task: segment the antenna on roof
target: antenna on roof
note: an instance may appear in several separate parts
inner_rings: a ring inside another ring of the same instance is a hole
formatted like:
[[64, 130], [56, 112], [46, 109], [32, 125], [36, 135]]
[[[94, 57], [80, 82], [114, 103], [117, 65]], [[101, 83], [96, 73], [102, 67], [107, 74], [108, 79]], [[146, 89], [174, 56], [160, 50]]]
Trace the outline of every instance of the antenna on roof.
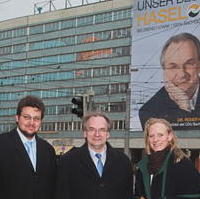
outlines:
[[71, 0], [65, 0], [65, 8], [70, 8], [74, 7], [79, 6], [87, 5], [100, 2], [109, 1], [111, 0], [76, 0], [78, 1]]
[[34, 6], [34, 14], [41, 14], [43, 10], [43, 12], [48, 12], [52, 11], [52, 7], [54, 11], [55, 9], [56, 11], [56, 8], [53, 3], [54, 0], [48, 0], [50, 1], [46, 1], [35, 3]]
[[72, 5], [70, 1], [71, 0], [66, 0], [65, 3], [65, 8], [69, 8], [73, 6]]

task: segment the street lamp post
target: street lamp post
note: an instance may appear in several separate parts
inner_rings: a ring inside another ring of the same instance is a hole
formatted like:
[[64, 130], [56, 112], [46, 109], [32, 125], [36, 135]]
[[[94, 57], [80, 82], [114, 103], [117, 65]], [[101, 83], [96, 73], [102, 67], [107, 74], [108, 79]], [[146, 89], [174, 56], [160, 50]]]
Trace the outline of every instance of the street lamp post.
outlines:
[[138, 68], [130, 66], [131, 67], [130, 70], [129, 82], [129, 86], [127, 90], [126, 97], [126, 114], [125, 129], [124, 146], [124, 151], [127, 156], [131, 159], [130, 148], [130, 123], [131, 107], [131, 79], [132, 77], [131, 76], [132, 72], [137, 72], [138, 70]]
[[129, 133], [130, 127], [130, 88], [128, 88], [126, 96], [126, 114], [125, 127], [125, 131], [124, 146], [124, 151], [126, 155], [130, 158], [131, 158], [130, 155], [130, 131]]

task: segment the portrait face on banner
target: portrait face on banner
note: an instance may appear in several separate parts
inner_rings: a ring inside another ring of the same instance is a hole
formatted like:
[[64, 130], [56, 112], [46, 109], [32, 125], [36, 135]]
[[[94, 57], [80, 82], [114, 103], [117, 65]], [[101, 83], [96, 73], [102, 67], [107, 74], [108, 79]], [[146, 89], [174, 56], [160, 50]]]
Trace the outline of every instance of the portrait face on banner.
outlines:
[[199, 83], [200, 61], [200, 29], [199, 25], [200, 21], [200, 5], [197, 1], [187, 2], [178, 0], [164, 1], [159, 0], [152, 2], [138, 0], [134, 1], [133, 14], [132, 43], [132, 61], [131, 65], [132, 69], [131, 76], [131, 96], [130, 127], [131, 131], [143, 130], [145, 122], [151, 117], [157, 117], [167, 119], [175, 130], [199, 129], [200, 127], [200, 97]]

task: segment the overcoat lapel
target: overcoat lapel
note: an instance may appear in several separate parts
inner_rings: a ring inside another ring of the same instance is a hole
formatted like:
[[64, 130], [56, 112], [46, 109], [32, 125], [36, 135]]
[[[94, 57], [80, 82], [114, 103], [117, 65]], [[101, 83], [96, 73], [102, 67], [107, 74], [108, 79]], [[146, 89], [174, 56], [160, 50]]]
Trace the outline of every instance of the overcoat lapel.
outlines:
[[150, 188], [150, 175], [149, 175], [147, 166], [148, 164], [148, 158], [146, 155], [139, 163], [139, 165], [138, 165], [141, 170], [142, 174], [143, 173], [142, 177], [143, 175], [143, 179], [145, 191], [146, 194], [148, 199], [151, 199]]
[[36, 171], [38, 172], [40, 171], [43, 164], [42, 162], [44, 158], [44, 152], [42, 148], [42, 144], [41, 144], [40, 140], [36, 134], [36, 138], [35, 136], [36, 140]]
[[109, 174], [110, 169], [112, 169], [113, 163], [114, 158], [115, 159], [114, 155], [115, 157], [115, 153], [112, 152], [112, 148], [110, 147], [109, 143], [107, 143], [107, 147], [106, 160], [103, 171], [103, 173], [102, 177], [104, 174], [105, 173]]
[[14, 130], [11, 132], [10, 131], [11, 138], [13, 142], [13, 145], [15, 149], [13, 150], [17, 153], [15, 154], [20, 157], [21, 160], [25, 162], [25, 166], [26, 164], [30, 169], [34, 171], [34, 168], [33, 167], [30, 159], [27, 152], [26, 151], [26, 150], [18, 134], [16, 129]]
[[94, 176], [99, 177], [99, 175], [95, 165], [91, 157], [90, 156], [89, 149], [88, 151], [87, 143], [83, 145], [80, 149], [81, 150], [80, 157], [80, 162], [83, 166], [83, 168], [88, 168], [84, 170], [86, 171], [84, 172], [88, 172], [88, 175], [92, 175], [92, 176], [96, 175]]

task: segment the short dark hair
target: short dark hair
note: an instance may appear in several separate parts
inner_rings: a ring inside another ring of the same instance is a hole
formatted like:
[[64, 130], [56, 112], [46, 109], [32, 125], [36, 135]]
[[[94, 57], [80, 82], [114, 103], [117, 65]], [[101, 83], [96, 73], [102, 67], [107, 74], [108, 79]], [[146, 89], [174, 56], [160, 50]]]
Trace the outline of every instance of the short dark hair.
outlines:
[[18, 104], [17, 111], [17, 115], [20, 115], [22, 111], [23, 108], [26, 107], [34, 107], [38, 108], [41, 112], [41, 119], [43, 119], [45, 110], [45, 106], [42, 100], [39, 98], [35, 96], [29, 96], [31, 95], [27, 96], [21, 99]]
[[191, 41], [193, 42], [196, 47], [197, 52], [198, 56], [198, 60], [200, 60], [200, 43], [199, 39], [195, 36], [189, 33], [182, 33], [175, 35], [169, 38], [163, 47], [160, 58], [160, 63], [163, 68], [164, 68], [165, 58], [165, 54], [167, 49], [171, 43], [178, 43], [182, 41], [192, 40]]
[[88, 120], [92, 117], [101, 117], [105, 119], [107, 123], [107, 127], [109, 132], [111, 129], [112, 123], [111, 121], [104, 113], [100, 112], [90, 112], [88, 113], [83, 117], [82, 124], [82, 129], [85, 130], [86, 130], [86, 124]]

